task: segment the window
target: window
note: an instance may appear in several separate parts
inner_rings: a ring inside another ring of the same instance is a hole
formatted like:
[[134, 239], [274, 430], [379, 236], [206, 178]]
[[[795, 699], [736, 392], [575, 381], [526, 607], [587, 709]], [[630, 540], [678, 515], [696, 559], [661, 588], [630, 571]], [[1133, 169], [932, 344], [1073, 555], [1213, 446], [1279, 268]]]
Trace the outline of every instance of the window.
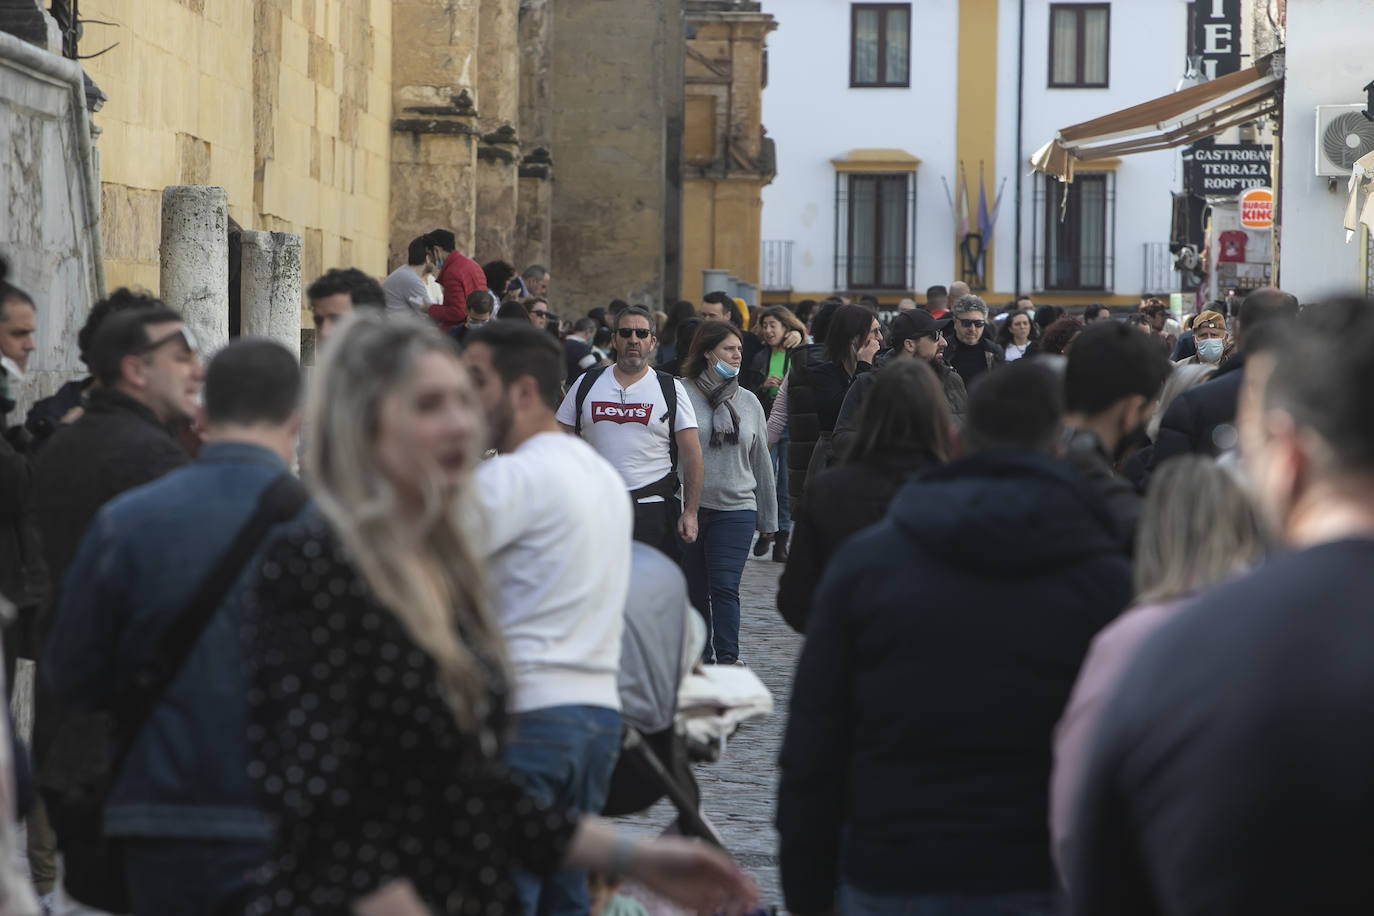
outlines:
[[1049, 88], [1107, 88], [1108, 82], [1109, 31], [1109, 4], [1050, 4]]
[[877, 4], [866, 3], [852, 5], [850, 86], [855, 87], [910, 87], [910, 23], [911, 9], [909, 3], [895, 3]]
[[1080, 173], [1071, 184], [1064, 184], [1049, 176], [1044, 176], [1044, 249], [1042, 290], [1109, 290], [1113, 284], [1114, 177], [1112, 173]]
[[909, 174], [852, 174], [848, 176], [847, 267], [844, 286], [850, 289], [906, 289], [910, 287], [908, 265], [910, 215], [908, 209]]

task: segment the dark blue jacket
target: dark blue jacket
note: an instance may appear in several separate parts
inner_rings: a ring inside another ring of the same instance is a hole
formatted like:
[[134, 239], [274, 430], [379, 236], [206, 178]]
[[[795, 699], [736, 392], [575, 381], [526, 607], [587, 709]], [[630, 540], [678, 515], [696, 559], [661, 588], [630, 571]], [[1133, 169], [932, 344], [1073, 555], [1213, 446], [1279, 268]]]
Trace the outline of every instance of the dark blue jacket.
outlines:
[[1050, 892], [1054, 886], [1047, 822], [1052, 735], [1093, 635], [1123, 609], [1131, 598], [1131, 576], [1110, 516], [1097, 492], [1064, 463], [1035, 453], [993, 452], [923, 472], [900, 489], [885, 520], [848, 540], [834, 555], [817, 593], [797, 674], [782, 754], [778, 817], [783, 891], [789, 911], [807, 913], [829, 910], [841, 880], [869, 893], [891, 895]]
[[[120, 711], [136, 669], [151, 656], [170, 625], [252, 515], [262, 491], [287, 468], [279, 457], [258, 445], [211, 442], [194, 463], [112, 500], [95, 516], [68, 571], [41, 670], [62, 701], [91, 709]], [[247, 770], [245, 690], [240, 635], [241, 606], [254, 564], [250, 561], [148, 722], [136, 738], [106, 804], [106, 830], [110, 835], [250, 841], [271, 839], [270, 823], [261, 811]]]

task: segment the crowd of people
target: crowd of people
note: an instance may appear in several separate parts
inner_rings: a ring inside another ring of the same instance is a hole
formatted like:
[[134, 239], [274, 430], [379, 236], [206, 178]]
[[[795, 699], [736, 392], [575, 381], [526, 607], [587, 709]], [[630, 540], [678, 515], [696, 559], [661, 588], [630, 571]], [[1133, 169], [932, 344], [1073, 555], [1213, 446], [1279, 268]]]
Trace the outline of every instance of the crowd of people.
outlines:
[[[380, 282], [357, 268], [331, 269], [307, 288], [317, 351], [308, 391], [294, 355], [271, 341], [239, 338], [203, 364], [192, 329], [154, 297], [121, 288], [91, 309], [78, 343], [90, 375], [36, 405], [0, 444], [0, 566], [6, 677], [24, 657], [38, 670], [33, 747], [0, 739], [0, 911], [35, 914], [60, 877], [72, 897], [117, 913], [599, 914], [622, 875], [695, 911], [739, 913], [756, 903], [750, 879], [710, 845], [679, 839], [631, 840], [601, 819], [622, 747], [625, 609], [679, 590], [707, 635], [696, 665], [745, 666], [753, 648], [742, 642], [740, 591], [750, 552], [778, 564], [777, 612], [804, 638], [779, 765], [777, 824], [784, 905], [793, 914], [1230, 914], [1362, 912], [1373, 745], [1360, 727], [1374, 692], [1362, 600], [1374, 542], [1374, 426], [1362, 398], [1374, 378], [1374, 311], [1360, 298], [1300, 304], [1277, 288], [1209, 304], [1180, 324], [1157, 298], [1122, 316], [1096, 304], [1076, 316], [1020, 296], [998, 310], [958, 282], [884, 312], [867, 296], [757, 308], [719, 292], [663, 309], [618, 300], [580, 316], [555, 312], [548, 269], [473, 262], [442, 229], [413, 240], [406, 263]], [[0, 347], [8, 393], [23, 376], [42, 305], [0, 278]], [[26, 822], [29, 876], [18, 873], [16, 819]]]

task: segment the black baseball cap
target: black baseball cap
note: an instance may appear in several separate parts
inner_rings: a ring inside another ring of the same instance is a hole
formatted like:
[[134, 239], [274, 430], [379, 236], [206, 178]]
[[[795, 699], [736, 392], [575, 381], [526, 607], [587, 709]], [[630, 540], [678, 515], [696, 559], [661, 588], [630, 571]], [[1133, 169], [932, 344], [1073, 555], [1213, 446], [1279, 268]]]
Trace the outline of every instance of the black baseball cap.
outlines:
[[892, 321], [889, 330], [889, 339], [894, 345], [901, 341], [920, 338], [944, 329], [952, 323], [952, 318], [937, 319], [922, 308], [900, 312]]

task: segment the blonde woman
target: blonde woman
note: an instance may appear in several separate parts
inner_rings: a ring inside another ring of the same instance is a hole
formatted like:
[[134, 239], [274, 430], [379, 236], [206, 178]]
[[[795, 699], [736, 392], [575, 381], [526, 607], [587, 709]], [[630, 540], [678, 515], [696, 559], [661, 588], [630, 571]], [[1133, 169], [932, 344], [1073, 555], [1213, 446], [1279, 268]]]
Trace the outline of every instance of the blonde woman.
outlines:
[[1051, 796], [1052, 853], [1062, 876], [1068, 860], [1076, 797], [1083, 778], [1097, 717], [1139, 647], [1186, 606], [1188, 599], [1242, 572], [1260, 559], [1265, 547], [1258, 515], [1247, 494], [1233, 476], [1208, 458], [1189, 455], [1169, 460], [1154, 474], [1143, 510], [1135, 551], [1136, 604], [1095, 636], [1055, 733]]
[[357, 315], [340, 327], [317, 372], [309, 416], [313, 437], [305, 468], [316, 506], [269, 546], [246, 615], [250, 767], [268, 811], [277, 820], [278, 851], [258, 876], [259, 894], [249, 913], [516, 914], [521, 911], [508, 873], [514, 865], [547, 874], [563, 865], [627, 874], [690, 907], [704, 910], [743, 907], [751, 893], [747, 881], [723, 857], [695, 843], [631, 843], [600, 822], [544, 807], [524, 794], [521, 781], [501, 764], [506, 678], [501, 642], [484, 605], [481, 575], [462, 528], [463, 491], [486, 443], [472, 382], [440, 333], [410, 319]]

